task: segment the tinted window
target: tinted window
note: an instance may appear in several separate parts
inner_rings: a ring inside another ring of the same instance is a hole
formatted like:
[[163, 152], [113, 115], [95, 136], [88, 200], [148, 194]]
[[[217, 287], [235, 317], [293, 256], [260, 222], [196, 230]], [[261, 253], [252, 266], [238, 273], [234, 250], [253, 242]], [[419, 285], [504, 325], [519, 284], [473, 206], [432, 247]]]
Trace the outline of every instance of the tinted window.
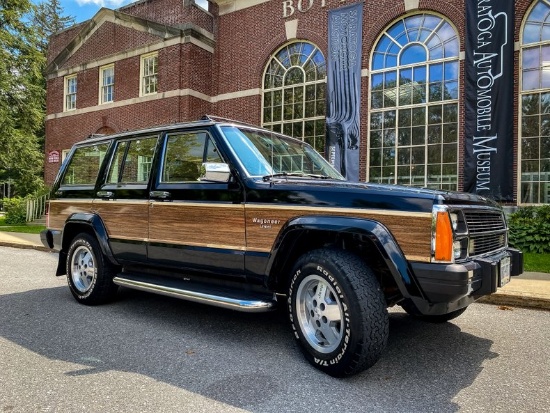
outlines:
[[95, 185], [98, 173], [102, 162], [109, 146], [109, 142], [96, 145], [77, 148], [70, 160], [63, 178], [62, 185]]
[[201, 167], [203, 162], [223, 162], [216, 148], [211, 139], [206, 132], [190, 132], [170, 135], [167, 140], [163, 166], [162, 178], [162, 182], [183, 182], [198, 181], [201, 174]]
[[118, 142], [111, 165], [108, 177], [108, 183], [147, 183], [150, 175], [152, 162], [157, 141], [157, 137], [148, 137]]

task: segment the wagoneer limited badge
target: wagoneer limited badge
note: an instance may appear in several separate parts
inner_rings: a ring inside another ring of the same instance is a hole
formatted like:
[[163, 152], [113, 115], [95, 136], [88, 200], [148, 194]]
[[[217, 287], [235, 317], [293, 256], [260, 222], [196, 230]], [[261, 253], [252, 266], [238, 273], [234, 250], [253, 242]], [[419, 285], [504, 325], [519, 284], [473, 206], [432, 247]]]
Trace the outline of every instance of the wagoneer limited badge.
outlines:
[[251, 222], [258, 224], [261, 228], [268, 229], [272, 228], [273, 225], [277, 225], [281, 223], [281, 220], [275, 219], [270, 219], [258, 218], [254, 217]]

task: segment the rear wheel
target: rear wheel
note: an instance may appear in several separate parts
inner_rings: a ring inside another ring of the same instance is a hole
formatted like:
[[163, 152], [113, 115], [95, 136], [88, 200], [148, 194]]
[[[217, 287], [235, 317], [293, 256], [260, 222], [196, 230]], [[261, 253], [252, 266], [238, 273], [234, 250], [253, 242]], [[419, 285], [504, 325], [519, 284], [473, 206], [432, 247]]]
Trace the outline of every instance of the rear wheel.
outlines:
[[86, 233], [79, 233], [72, 241], [68, 251], [67, 264], [67, 278], [69, 287], [72, 294], [79, 302], [89, 305], [95, 305], [104, 303], [113, 299], [116, 294], [118, 286], [113, 283], [113, 279], [117, 272], [117, 267], [108, 261], [101, 251], [98, 241], [93, 237]]
[[384, 295], [375, 276], [367, 265], [355, 255], [344, 251], [330, 250], [315, 250], [303, 255], [295, 265], [289, 288], [288, 303], [289, 319], [294, 333], [307, 360], [315, 367], [333, 376], [340, 377], [352, 375], [366, 369], [376, 363], [381, 356], [386, 344], [389, 332], [389, 323]]

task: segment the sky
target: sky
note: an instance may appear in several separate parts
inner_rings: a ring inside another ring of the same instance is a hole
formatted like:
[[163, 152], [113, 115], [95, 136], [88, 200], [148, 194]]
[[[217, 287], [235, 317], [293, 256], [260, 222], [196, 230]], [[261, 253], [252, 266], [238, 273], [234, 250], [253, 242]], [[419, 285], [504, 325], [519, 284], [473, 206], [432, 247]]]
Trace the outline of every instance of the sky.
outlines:
[[[136, 0], [60, 0], [60, 3], [64, 10], [64, 14], [75, 17], [76, 23], [82, 22], [91, 18], [103, 7], [111, 9], [116, 9], [131, 3]], [[196, 0], [197, 4], [206, 8], [206, 0]], [[39, 3], [39, 0], [35, 1]]]

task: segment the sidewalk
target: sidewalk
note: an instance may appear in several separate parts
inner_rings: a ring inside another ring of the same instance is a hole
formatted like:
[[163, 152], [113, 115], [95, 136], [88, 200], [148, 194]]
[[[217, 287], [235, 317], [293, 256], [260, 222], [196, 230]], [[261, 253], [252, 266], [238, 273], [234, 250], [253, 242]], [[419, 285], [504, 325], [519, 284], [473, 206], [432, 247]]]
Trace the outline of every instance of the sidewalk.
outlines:
[[[512, 306], [550, 310], [550, 274], [527, 272], [518, 277], [512, 277], [510, 283], [500, 289], [495, 293], [480, 300], [479, 302], [487, 303], [504, 306]], [[45, 251], [51, 251], [42, 245], [39, 234], [32, 234], [5, 232], [0, 231], [0, 246], [5, 246], [19, 248], [27, 248]]]

